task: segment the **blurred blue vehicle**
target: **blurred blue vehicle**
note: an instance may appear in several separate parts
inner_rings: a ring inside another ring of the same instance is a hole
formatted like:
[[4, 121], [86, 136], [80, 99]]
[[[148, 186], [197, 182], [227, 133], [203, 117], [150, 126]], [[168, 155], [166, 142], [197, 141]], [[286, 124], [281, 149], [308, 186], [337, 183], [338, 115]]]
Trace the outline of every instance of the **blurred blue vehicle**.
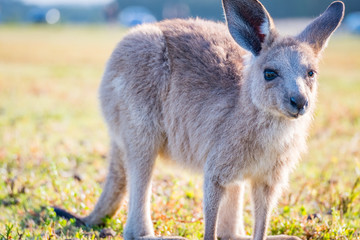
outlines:
[[348, 14], [344, 20], [345, 23], [348, 29], [353, 33], [360, 34], [360, 12], [355, 12]]
[[26, 17], [26, 21], [32, 23], [46, 23], [46, 14], [48, 10], [48, 9], [40, 7], [32, 7], [28, 12]]
[[140, 6], [131, 6], [123, 9], [120, 13], [118, 19], [122, 25], [129, 27], [130, 27], [145, 23], [149, 23], [156, 22], [156, 18], [154, 16], [147, 8]]

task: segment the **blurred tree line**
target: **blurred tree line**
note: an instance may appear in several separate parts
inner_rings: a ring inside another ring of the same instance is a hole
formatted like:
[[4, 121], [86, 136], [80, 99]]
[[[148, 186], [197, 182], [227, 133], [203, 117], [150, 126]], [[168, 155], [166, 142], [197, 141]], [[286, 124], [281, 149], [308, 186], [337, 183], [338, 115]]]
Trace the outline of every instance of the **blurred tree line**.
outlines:
[[[125, 7], [137, 5], [147, 7], [157, 19], [160, 20], [164, 18], [169, 18], [168, 14], [173, 13], [173, 17], [187, 17], [182, 15], [186, 14], [193, 17], [199, 16], [199, 17], [216, 20], [223, 20], [224, 18], [221, 6], [221, 0], [117, 0], [120, 12]], [[261, 0], [270, 13], [275, 18], [302, 17], [313, 17], [318, 15], [327, 8], [327, 7], [333, 0], [287, 0]], [[355, 11], [360, 11], [360, 0], [343, 0], [346, 6], [346, 14]], [[175, 10], [180, 8], [180, 13]]]
[[[126, 9], [137, 6], [147, 10], [149, 14], [159, 20], [166, 18], [176, 18], [199, 17], [214, 20], [223, 21], [224, 19], [221, 0], [114, 0], [108, 4], [104, 3], [95, 5], [77, 5], [75, 0], [71, 5], [50, 4], [42, 6], [32, 4], [26, 4], [21, 0], [0, 0], [0, 23], [15, 22], [45, 23], [46, 14], [52, 8], [58, 9], [61, 15], [60, 23], [96, 23], [113, 22], [111, 23], [121, 22], [121, 13]], [[265, 6], [274, 18], [295, 18], [306, 17], [311, 18], [317, 16], [326, 9], [333, 0], [260, 0]], [[346, 7], [346, 14], [360, 10], [360, 0], [344, 0]], [[134, 8], [128, 12], [127, 18], [132, 14], [134, 15], [140, 9], [134, 10]]]

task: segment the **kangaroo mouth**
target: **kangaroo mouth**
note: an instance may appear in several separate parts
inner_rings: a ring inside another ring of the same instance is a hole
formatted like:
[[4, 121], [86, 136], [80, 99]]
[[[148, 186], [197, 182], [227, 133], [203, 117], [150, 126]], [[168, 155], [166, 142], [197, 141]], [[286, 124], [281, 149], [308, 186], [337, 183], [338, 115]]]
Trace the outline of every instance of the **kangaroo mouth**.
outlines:
[[294, 114], [296, 113], [286, 112], [289, 114], [287, 114], [290, 118], [295, 119], [296, 119], [301, 115], [298, 113]]
[[293, 112], [289, 111], [285, 112], [288, 114], [286, 114], [289, 118], [296, 119], [303, 115], [307, 112], [304, 108], [303, 110], [297, 111], [299, 112]]

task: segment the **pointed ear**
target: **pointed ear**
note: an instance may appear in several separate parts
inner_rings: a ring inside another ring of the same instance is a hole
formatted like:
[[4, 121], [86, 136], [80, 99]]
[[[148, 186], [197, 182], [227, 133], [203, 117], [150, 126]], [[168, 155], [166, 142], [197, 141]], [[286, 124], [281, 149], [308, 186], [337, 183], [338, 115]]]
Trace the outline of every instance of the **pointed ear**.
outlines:
[[275, 33], [275, 29], [272, 18], [270, 16], [263, 5], [259, 1], [255, 0], [223, 0], [223, 6], [226, 18], [227, 23], [230, 33], [234, 39], [240, 46], [253, 53], [253, 55], [258, 56], [262, 48], [262, 44], [266, 41], [270, 40], [271, 35]]
[[345, 7], [343, 2], [337, 1], [332, 3], [322, 15], [317, 18], [309, 25], [306, 28], [303, 32], [299, 34], [297, 38], [302, 41], [310, 44], [316, 54], [318, 54], [326, 47], [328, 40], [331, 35], [336, 29], [340, 24], [344, 16], [344, 11]]

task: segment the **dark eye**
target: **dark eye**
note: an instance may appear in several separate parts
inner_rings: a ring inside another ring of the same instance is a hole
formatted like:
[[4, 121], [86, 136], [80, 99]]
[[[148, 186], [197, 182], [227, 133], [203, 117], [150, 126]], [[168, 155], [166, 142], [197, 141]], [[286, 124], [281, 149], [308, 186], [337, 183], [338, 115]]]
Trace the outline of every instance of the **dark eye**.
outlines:
[[273, 71], [275, 70], [265, 69], [264, 72], [264, 77], [266, 81], [270, 81], [274, 79], [278, 76], [277, 72]]
[[311, 71], [308, 72], [308, 76], [311, 78], [313, 78], [315, 76], [315, 72], [311, 70]]

